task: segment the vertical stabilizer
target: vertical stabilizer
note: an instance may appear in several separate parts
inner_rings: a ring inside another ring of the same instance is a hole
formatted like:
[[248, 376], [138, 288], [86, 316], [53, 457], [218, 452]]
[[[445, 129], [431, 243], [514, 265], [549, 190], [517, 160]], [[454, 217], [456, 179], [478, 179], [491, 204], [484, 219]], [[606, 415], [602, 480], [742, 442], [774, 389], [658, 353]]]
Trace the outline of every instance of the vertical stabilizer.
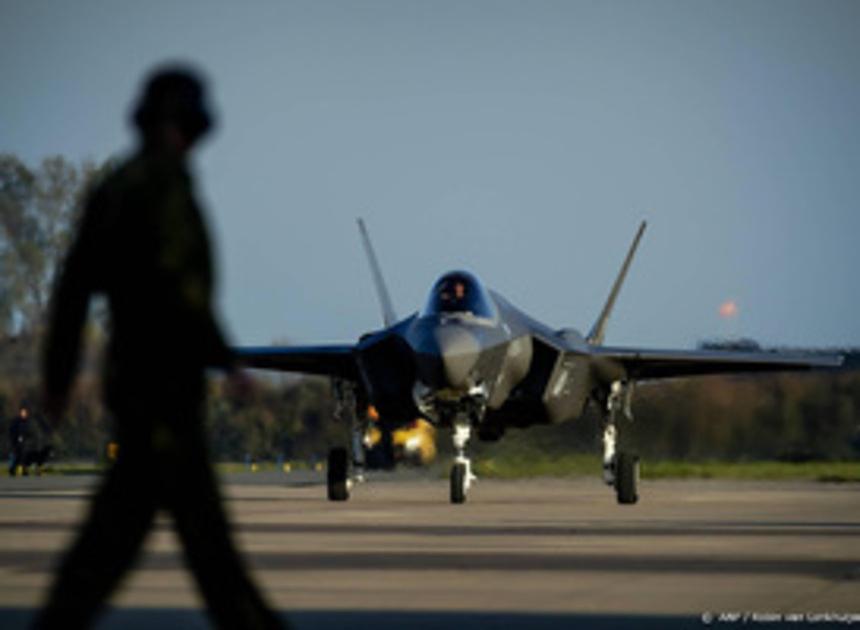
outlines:
[[392, 325], [396, 322], [396, 317], [386, 285], [382, 275], [380, 267], [363, 220], [359, 217], [357, 220], [362, 239], [363, 245], [370, 265], [374, 283], [382, 310], [384, 325], [387, 327]]
[[601, 345], [604, 339], [606, 326], [616, 300], [624, 281], [631, 263], [647, 224], [646, 221], [642, 221], [613, 286], [600, 315], [591, 330], [587, 338], [588, 343], [595, 345]]

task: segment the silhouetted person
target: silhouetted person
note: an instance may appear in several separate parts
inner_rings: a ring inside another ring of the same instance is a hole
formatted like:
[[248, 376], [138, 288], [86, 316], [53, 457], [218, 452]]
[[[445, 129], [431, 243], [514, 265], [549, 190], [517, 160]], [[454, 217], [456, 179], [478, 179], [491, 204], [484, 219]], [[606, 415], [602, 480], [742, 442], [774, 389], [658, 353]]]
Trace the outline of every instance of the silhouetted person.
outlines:
[[106, 400], [117, 424], [119, 455], [92, 502], [88, 518], [62, 564], [36, 628], [69, 628], [87, 627], [138, 555], [158, 509], [171, 513], [188, 562], [215, 623], [222, 628], [282, 628], [257, 591], [232, 543], [218, 488], [208, 459], [203, 428], [206, 366], [232, 367], [233, 357], [221, 334], [212, 312], [213, 273], [209, 241], [185, 163], [186, 154], [211, 126], [201, 83], [190, 71], [176, 67], [152, 74], [132, 118], [142, 138], [142, 148], [92, 192], [55, 289], [49, 332], [44, 353], [44, 381], [47, 410], [57, 418], [64, 407], [78, 361], [80, 338], [91, 294], [107, 295], [112, 329], [105, 367]]
[[10, 476], [15, 476], [20, 466], [23, 476], [28, 474], [26, 458], [27, 450], [30, 441], [29, 408], [25, 405], [21, 405], [17, 414], [10, 424], [9, 431], [9, 436], [11, 452], [11, 459], [9, 471]]

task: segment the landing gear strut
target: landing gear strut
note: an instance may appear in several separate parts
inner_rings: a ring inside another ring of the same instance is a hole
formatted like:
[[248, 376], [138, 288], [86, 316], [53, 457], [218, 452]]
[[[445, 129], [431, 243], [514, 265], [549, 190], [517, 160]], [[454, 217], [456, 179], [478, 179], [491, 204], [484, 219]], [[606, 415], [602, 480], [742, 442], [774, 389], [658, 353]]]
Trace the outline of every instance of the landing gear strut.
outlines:
[[606, 402], [606, 409], [604, 417], [603, 441], [603, 479], [607, 485], [614, 487], [618, 504], [635, 504], [638, 500], [639, 464], [638, 456], [625, 452], [616, 452], [617, 432], [616, 420], [620, 411], [628, 420], [632, 420], [631, 404], [632, 392], [632, 386], [622, 381], [613, 381]]
[[465, 502], [467, 493], [471, 485], [478, 478], [472, 473], [470, 460], [465, 454], [465, 449], [471, 434], [471, 424], [467, 418], [458, 418], [453, 425], [453, 442], [455, 450], [454, 462], [450, 474], [450, 502], [454, 504], [461, 504]]
[[[368, 421], [367, 416], [363, 411], [359, 411], [356, 396], [355, 385], [348, 381], [336, 379], [332, 383], [335, 401], [334, 417], [339, 421], [348, 419], [350, 427], [350, 449], [343, 447], [332, 448], [329, 453], [327, 471], [327, 487], [328, 499], [332, 501], [348, 501], [352, 485], [365, 481], [365, 455], [363, 441]], [[349, 450], [352, 454], [352, 462], [350, 463]]]

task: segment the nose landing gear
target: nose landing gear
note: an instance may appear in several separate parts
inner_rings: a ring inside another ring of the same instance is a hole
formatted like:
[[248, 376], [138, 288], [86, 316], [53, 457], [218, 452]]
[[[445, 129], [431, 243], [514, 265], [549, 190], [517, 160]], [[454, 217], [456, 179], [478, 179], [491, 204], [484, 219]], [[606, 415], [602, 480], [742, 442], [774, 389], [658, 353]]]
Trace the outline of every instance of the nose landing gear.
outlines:
[[472, 472], [470, 459], [464, 453], [471, 434], [471, 424], [467, 418], [458, 418], [453, 424], [453, 442], [455, 450], [454, 462], [450, 474], [450, 503], [455, 504], [461, 504], [465, 502], [467, 493], [472, 483], [478, 479]]

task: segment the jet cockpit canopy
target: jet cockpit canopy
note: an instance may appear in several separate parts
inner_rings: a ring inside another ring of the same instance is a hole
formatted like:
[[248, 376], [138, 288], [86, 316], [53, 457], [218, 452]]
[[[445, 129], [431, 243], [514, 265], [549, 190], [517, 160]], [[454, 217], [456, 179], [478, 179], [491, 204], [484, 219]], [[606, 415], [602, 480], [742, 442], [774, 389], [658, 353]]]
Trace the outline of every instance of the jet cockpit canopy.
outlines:
[[421, 317], [462, 314], [485, 319], [495, 319], [497, 314], [495, 304], [483, 284], [471, 273], [463, 271], [454, 271], [445, 274], [434, 284], [427, 302], [421, 313]]

